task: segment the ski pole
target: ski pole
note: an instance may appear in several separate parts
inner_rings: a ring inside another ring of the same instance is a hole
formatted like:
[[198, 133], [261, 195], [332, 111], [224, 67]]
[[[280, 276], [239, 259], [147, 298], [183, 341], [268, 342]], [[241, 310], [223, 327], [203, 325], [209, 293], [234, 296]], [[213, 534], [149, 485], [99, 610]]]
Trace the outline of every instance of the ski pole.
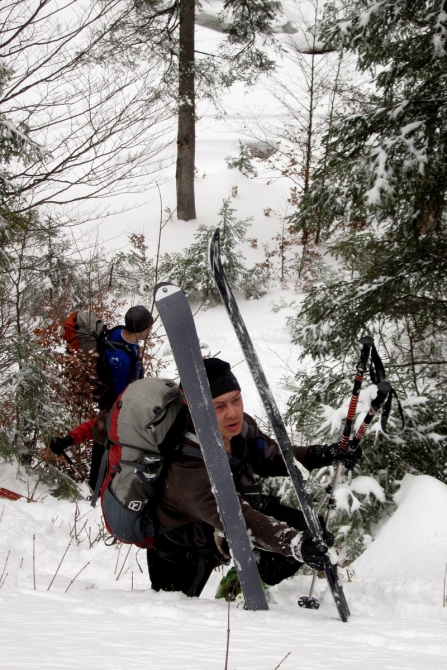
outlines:
[[[361, 345], [360, 356], [356, 368], [356, 374], [351, 397], [343, 431], [342, 439], [340, 445], [342, 449], [349, 449], [349, 441], [357, 406], [363, 380], [371, 350], [374, 345], [372, 336], [362, 336], [359, 341]], [[341, 465], [341, 461], [339, 461], [336, 466], [335, 472], [332, 481], [326, 489], [327, 496], [322, 499], [316, 510], [317, 515], [327, 501], [327, 511], [325, 520], [326, 526], [328, 523], [331, 509], [335, 508], [335, 492], [337, 480], [340, 473]], [[318, 609], [319, 603], [317, 599], [313, 597], [312, 598], [318, 571], [314, 570], [310, 590], [308, 596], [304, 596], [299, 599], [299, 606], [310, 609]]]
[[[345, 447], [349, 452], [354, 453], [377, 412], [384, 403], [391, 392], [392, 388], [389, 382], [381, 381], [377, 386], [377, 395], [371, 402], [370, 407], [366, 416], [351, 442], [351, 445]], [[339, 461], [337, 464], [335, 473], [332, 484], [330, 487], [331, 493], [327, 506], [328, 510], [326, 517], [326, 523], [328, 523], [330, 512], [335, 506], [335, 491], [337, 479], [343, 464]]]
[[72, 459], [68, 456], [64, 450], [63, 449], [62, 454], [67, 463], [71, 466], [74, 471], [78, 476], [84, 484], [85, 483], [88, 487], [92, 494], [93, 490], [88, 482], [75, 465], [73, 459]]
[[[391, 384], [387, 382], [380, 382], [377, 386], [377, 395], [372, 401], [369, 409], [361, 425], [358, 429], [352, 441], [355, 450], [366, 432], [377, 412], [384, 403], [391, 392]], [[317, 599], [312, 596], [316, 581], [317, 571], [314, 571], [311, 585], [309, 595], [301, 597], [298, 602], [300, 606], [309, 609], [319, 609], [319, 603]], [[328, 512], [326, 518], [326, 525], [329, 519], [329, 512], [335, 506], [330, 504], [329, 500], [328, 507]], [[334, 491], [331, 496], [335, 503]], [[330, 490], [335, 491], [335, 483]], [[337, 467], [341, 464], [339, 463]]]
[[360, 340], [361, 348], [359, 360], [357, 364], [356, 373], [352, 394], [344, 427], [342, 439], [340, 445], [341, 449], [347, 449], [353, 422], [358, 402], [360, 392], [370, 352], [373, 345], [373, 338], [369, 336], [363, 336]]
[[377, 395], [371, 402], [370, 408], [361, 425], [358, 429], [352, 441], [353, 452], [355, 451], [358, 445], [372, 421], [377, 412], [384, 403], [391, 392], [392, 388], [390, 383], [382, 380], [377, 386]]
[[[361, 345], [360, 356], [357, 365], [353, 389], [347, 414], [343, 431], [342, 440], [339, 446], [344, 450], [354, 451], [349, 446], [349, 442], [352, 426], [356, 411], [361, 388], [371, 349], [374, 345], [373, 338], [369, 336], [363, 336], [359, 341]], [[335, 505], [335, 498], [334, 494], [338, 477], [340, 473], [341, 465], [340, 460], [336, 466], [335, 473], [331, 484], [327, 487], [329, 498], [327, 505], [328, 509], [326, 521], [328, 521], [329, 511]], [[321, 508], [327, 498], [322, 501]]]

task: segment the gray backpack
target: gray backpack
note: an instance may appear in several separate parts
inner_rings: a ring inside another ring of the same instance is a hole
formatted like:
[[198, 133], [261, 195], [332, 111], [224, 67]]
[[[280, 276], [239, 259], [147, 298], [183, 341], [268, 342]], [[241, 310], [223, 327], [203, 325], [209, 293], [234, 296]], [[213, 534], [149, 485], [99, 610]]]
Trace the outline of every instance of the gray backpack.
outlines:
[[186, 430], [187, 411], [177, 384], [169, 379], [155, 378], [145, 378], [129, 384], [110, 412], [107, 421], [109, 446], [105, 456], [107, 460], [107, 474], [101, 486], [101, 501], [106, 527], [113, 536], [123, 542], [152, 547], [154, 533], [153, 516], [161, 483], [163, 464], [180, 442]]

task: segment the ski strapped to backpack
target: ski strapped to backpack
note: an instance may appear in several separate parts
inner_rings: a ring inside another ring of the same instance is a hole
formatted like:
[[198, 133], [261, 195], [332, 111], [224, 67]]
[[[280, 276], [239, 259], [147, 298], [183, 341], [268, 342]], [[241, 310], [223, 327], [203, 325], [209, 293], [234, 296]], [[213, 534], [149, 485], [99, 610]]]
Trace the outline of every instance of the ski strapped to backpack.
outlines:
[[178, 386], [173, 380], [158, 378], [145, 378], [131, 383], [118, 399], [110, 412], [107, 420], [109, 439], [99, 475], [97, 487], [91, 503], [94, 508], [101, 487], [101, 505], [107, 529], [117, 540], [150, 548], [153, 542], [154, 532], [153, 515], [157, 502], [165, 460], [180, 442], [186, 430], [186, 408]]

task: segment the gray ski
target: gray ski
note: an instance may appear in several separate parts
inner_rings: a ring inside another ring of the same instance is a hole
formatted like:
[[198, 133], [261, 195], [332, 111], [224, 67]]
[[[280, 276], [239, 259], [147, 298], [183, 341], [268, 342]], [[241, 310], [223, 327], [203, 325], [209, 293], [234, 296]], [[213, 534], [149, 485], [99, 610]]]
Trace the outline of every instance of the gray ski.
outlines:
[[[327, 546], [324, 541], [320, 524], [311, 499], [304, 488], [302, 475], [295, 463], [290, 439], [248, 332], [226, 276], [222, 263], [220, 253], [220, 230], [216, 229], [210, 241], [209, 254], [209, 264], [217, 287], [237, 336], [260, 397], [281, 451], [293, 485], [295, 490], [308, 528], [314, 540], [323, 551], [327, 551]], [[343, 589], [338, 579], [337, 566], [330, 565], [325, 568], [326, 578], [341, 620], [346, 622], [350, 613]]]
[[192, 313], [184, 293], [176, 286], [166, 283], [160, 283], [155, 288], [155, 302], [168, 337], [181, 380], [216, 500], [222, 522], [243, 592], [246, 608], [250, 610], [265, 610], [269, 609], [252, 550], [225, 449], [217, 421]]

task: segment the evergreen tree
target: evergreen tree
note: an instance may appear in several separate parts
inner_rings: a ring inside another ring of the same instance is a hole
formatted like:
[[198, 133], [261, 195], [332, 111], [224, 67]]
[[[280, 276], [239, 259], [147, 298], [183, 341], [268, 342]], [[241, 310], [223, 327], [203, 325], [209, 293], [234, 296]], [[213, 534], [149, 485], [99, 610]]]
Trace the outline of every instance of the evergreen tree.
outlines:
[[393, 476], [404, 471], [424, 472], [444, 480], [446, 473], [445, 443], [447, 398], [445, 393], [447, 350], [447, 228], [447, 114], [446, 109], [447, 71], [445, 3], [400, 0], [375, 4], [361, 0], [336, 13], [333, 6], [321, 32], [327, 45], [356, 53], [360, 72], [371, 75], [369, 90], [355, 114], [340, 115], [328, 134], [326, 160], [321, 162], [308, 192], [303, 198], [297, 216], [299, 221], [310, 221], [324, 208], [327, 230], [335, 231], [328, 249], [340, 262], [339, 270], [327, 272], [307, 293], [299, 314], [290, 322], [296, 342], [303, 346], [303, 356], [309, 355], [326, 367], [326, 378], [315, 372], [308, 383], [309, 394], [321, 390], [321, 403], [338, 387], [330, 381], [338, 361], [354, 361], [357, 339], [367, 332], [375, 337], [392, 380], [401, 396], [410, 399], [406, 408], [409, 428], [399, 441], [382, 438], [393, 459]]
[[300, 218], [310, 218], [315, 209], [324, 202], [328, 227], [335, 222], [341, 228], [374, 229], [378, 226], [394, 239], [400, 235], [412, 244], [418, 244], [421, 237], [442, 232], [445, 221], [446, 195], [446, 65], [447, 61], [445, 25], [447, 20], [442, 0], [428, 2], [400, 0], [375, 4], [361, 0], [352, 4], [343, 17], [333, 18], [324, 25], [322, 35], [329, 47], [355, 51], [359, 70], [371, 75], [372, 91], [355, 114], [339, 118], [337, 124], [329, 132], [329, 157], [316, 173], [312, 188], [300, 211]]
[[[209, 242], [216, 226], [201, 225], [198, 227], [193, 244], [181, 253], [164, 255], [160, 265], [160, 275], [166, 279], [181, 287], [191, 301], [199, 302], [204, 306], [213, 306], [221, 301], [208, 267], [208, 252]], [[230, 206], [232, 202], [228, 199], [223, 201], [222, 207], [218, 214], [221, 231], [221, 251], [225, 264], [227, 277], [234, 290], [244, 293], [246, 298], [258, 298], [264, 295], [266, 282], [261, 276], [261, 270], [255, 266], [251, 269], [247, 269], [244, 264], [245, 260], [239, 250], [239, 245], [246, 241], [246, 235], [251, 219], [237, 220], [235, 214], [236, 210]]]

